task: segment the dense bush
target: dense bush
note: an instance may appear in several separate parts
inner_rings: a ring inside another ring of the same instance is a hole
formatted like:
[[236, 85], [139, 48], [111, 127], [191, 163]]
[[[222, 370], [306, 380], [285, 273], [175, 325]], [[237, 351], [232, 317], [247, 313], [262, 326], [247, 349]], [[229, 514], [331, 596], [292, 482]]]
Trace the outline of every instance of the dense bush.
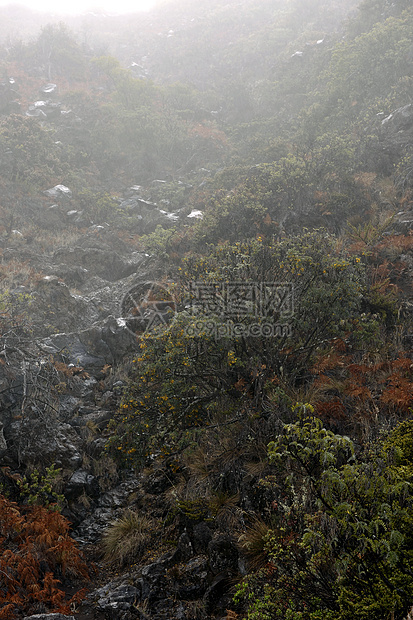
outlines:
[[248, 619], [287, 618], [314, 620], [318, 618], [366, 619], [372, 616], [402, 618], [411, 606], [413, 583], [409, 569], [412, 551], [411, 531], [413, 514], [412, 496], [409, 471], [401, 464], [411, 452], [411, 439], [400, 444], [400, 436], [411, 429], [398, 427], [387, 439], [358, 454], [356, 445], [347, 437], [334, 434], [324, 428], [321, 421], [313, 417], [306, 417], [310, 406], [300, 406], [299, 422], [284, 426], [282, 433], [268, 447], [270, 460], [274, 465], [274, 476], [265, 484], [275, 484], [277, 498], [273, 503], [272, 525], [265, 537], [267, 564], [261, 571], [247, 578], [238, 588], [235, 600], [246, 603]]
[[[111, 447], [122, 454], [141, 458], [156, 447], [173, 451], [188, 429], [210, 425], [219, 411], [231, 417], [237, 408], [241, 393], [249, 394], [251, 401], [248, 406], [260, 410], [266, 397], [266, 383], [286, 376], [290, 385], [302, 383], [310, 365], [330, 341], [354, 330], [354, 342], [368, 338], [370, 323], [367, 319], [365, 324], [357, 322], [364, 284], [363, 267], [359, 258], [346, 257], [335, 250], [333, 241], [324, 232], [316, 232], [267, 246], [260, 240], [233, 245], [223, 245], [204, 257], [191, 256], [183, 264], [179, 286], [175, 287], [177, 309], [170, 324], [159, 326], [140, 335], [139, 354], [135, 360], [135, 376], [126, 392], [119, 416], [113, 426], [114, 434], [110, 441]], [[269, 336], [257, 337], [257, 330], [267, 330]], [[234, 300], [228, 299], [232, 288]]]

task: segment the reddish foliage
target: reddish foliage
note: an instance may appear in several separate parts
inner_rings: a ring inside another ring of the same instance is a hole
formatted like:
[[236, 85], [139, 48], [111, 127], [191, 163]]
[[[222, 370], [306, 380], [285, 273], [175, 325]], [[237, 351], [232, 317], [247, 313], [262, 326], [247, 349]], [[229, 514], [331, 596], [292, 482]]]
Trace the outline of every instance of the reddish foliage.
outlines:
[[89, 579], [88, 571], [75, 542], [69, 535], [69, 523], [60, 513], [44, 507], [22, 508], [0, 495], [0, 620], [15, 620], [17, 612], [33, 612], [46, 609], [50, 612], [69, 613], [72, 602], [78, 602], [82, 592], [67, 600], [64, 591], [59, 587], [61, 583], [55, 576], [60, 573], [64, 576], [68, 574], [84, 579]]
[[386, 386], [381, 395], [381, 401], [398, 409], [404, 412], [407, 412], [409, 408], [413, 403], [413, 383], [411, 382], [399, 372], [394, 372], [388, 379]]
[[400, 415], [407, 413], [413, 404], [413, 362], [411, 358], [407, 357], [405, 352], [400, 351], [396, 359], [371, 360], [367, 355], [361, 360], [353, 361], [357, 354], [347, 354], [343, 341], [339, 341], [339, 347], [333, 341], [330, 351], [321, 355], [311, 370], [314, 377], [314, 387], [321, 391], [321, 395], [315, 403], [318, 415], [326, 422], [334, 422], [367, 419], [372, 411]]
[[331, 423], [337, 421], [346, 420], [347, 416], [346, 411], [344, 406], [338, 399], [328, 402], [320, 402], [316, 404], [316, 408], [317, 414], [320, 418], [326, 422]]

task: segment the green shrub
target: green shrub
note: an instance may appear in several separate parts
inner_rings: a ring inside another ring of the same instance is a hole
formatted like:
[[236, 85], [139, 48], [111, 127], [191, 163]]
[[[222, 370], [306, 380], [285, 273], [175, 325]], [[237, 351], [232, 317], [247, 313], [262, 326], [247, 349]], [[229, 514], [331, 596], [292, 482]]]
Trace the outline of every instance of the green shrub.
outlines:
[[[407, 424], [401, 425], [384, 443], [379, 443], [356, 458], [354, 444], [349, 438], [335, 434], [324, 428], [321, 421], [303, 414], [297, 422], [285, 426], [279, 437], [269, 444], [269, 456], [277, 471], [277, 486], [281, 489], [283, 497], [274, 516], [277, 525], [268, 534], [265, 548], [269, 563], [264, 573], [249, 580], [248, 611], [262, 603], [265, 591], [271, 590], [278, 599], [284, 601], [284, 612], [267, 617], [314, 619], [322, 609], [325, 617], [334, 617], [341, 620], [394, 617], [402, 619], [410, 607], [413, 594], [413, 579], [409, 569], [412, 559], [413, 496], [410, 483], [411, 476], [400, 460], [400, 449], [396, 451], [396, 462], [389, 454], [389, 444], [403, 444]], [[250, 613], [247, 618], [267, 618]], [[408, 459], [411, 449], [407, 447], [404, 458]]]

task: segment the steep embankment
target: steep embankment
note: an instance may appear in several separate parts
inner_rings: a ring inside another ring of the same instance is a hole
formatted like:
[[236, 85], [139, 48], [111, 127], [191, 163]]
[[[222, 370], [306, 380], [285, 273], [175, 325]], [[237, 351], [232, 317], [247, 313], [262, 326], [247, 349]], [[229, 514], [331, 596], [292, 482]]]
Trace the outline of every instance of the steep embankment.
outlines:
[[[411, 575], [411, 518], [412, 302], [412, 8], [407, 1], [368, 0], [356, 11], [354, 2], [288, 2], [170, 3], [154, 13], [130, 19], [87, 15], [82, 40], [61, 24], [46, 26], [34, 40], [3, 46], [4, 78], [0, 88], [1, 382], [1, 510], [9, 529], [2, 533], [2, 574], [1, 613], [12, 615], [64, 608], [56, 577], [68, 593], [76, 590], [85, 571], [65, 533], [65, 522], [29, 505], [58, 502], [87, 558], [99, 564], [86, 601], [71, 603], [77, 618], [188, 618], [326, 618], [405, 617], [413, 599]], [[102, 54], [102, 36], [118, 59]]]

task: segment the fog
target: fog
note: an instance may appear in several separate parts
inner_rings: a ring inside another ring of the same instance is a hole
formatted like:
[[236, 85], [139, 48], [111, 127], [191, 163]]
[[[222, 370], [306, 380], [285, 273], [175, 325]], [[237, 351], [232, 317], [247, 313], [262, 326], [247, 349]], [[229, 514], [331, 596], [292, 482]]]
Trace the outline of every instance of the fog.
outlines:
[[17, 4], [39, 12], [46, 12], [64, 15], [73, 15], [80, 14], [91, 11], [104, 11], [113, 14], [125, 14], [148, 10], [154, 7], [156, 3], [155, 0], [97, 0], [97, 2], [86, 3], [82, 0], [63, 0], [59, 2], [52, 0], [27, 0], [23, 2], [13, 3], [3, 0], [0, 3], [0, 7], [11, 6], [9, 5]]

